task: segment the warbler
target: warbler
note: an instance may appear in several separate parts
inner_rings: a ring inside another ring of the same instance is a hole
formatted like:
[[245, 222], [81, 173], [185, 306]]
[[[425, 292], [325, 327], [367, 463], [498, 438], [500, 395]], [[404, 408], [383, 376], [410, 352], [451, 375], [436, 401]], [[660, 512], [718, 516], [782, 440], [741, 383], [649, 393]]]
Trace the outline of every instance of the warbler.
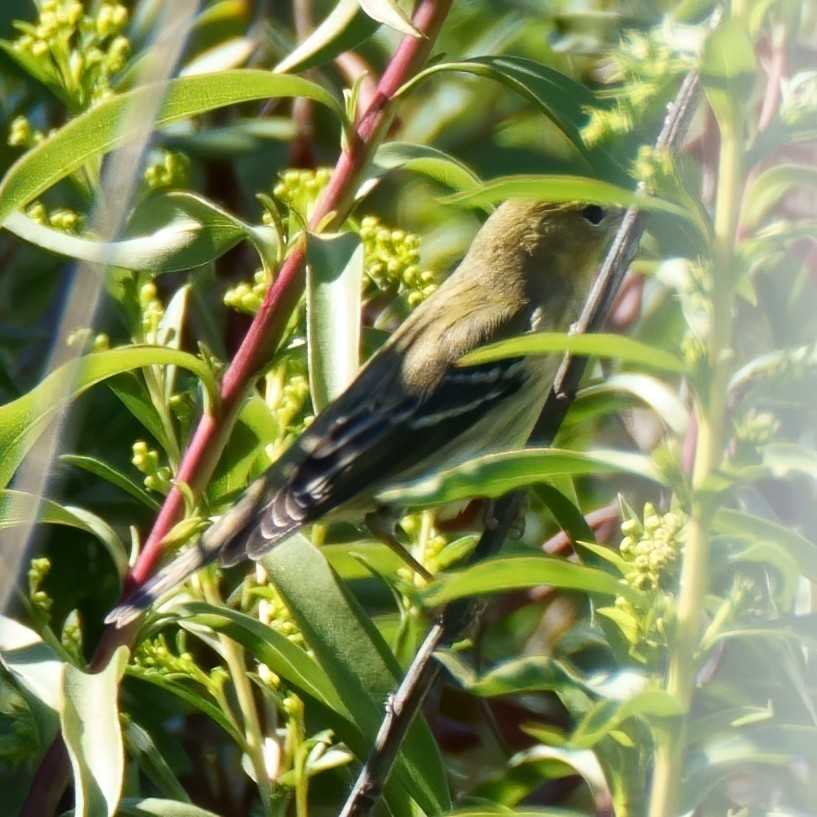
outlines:
[[480, 229], [460, 265], [400, 326], [351, 383], [264, 474], [252, 482], [236, 505], [215, 521], [194, 544], [111, 611], [105, 621], [123, 626], [202, 566], [218, 557], [225, 567], [248, 557], [254, 560], [308, 524], [346, 512], [384, 510], [377, 495], [415, 479], [491, 451], [524, 446], [550, 387], [557, 361], [552, 357], [529, 356], [470, 366], [457, 363], [467, 352], [493, 341], [536, 331], [565, 331], [575, 319], [614, 219], [598, 205], [555, 204], [511, 199], [497, 208]]

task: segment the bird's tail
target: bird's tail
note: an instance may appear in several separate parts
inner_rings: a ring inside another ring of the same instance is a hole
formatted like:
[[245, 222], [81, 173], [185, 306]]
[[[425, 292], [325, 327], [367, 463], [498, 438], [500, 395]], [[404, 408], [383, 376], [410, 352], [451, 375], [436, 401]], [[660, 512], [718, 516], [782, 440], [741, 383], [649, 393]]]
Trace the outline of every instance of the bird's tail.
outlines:
[[[183, 552], [160, 570], [132, 594], [111, 610], [104, 622], [121, 627], [127, 625], [150, 607], [162, 596], [182, 583], [200, 568], [219, 557], [223, 566], [230, 566], [246, 558], [247, 543], [252, 540], [260, 516], [277, 487], [266, 473], [249, 486], [237, 504], [220, 517], [204, 532], [199, 541]], [[276, 541], [280, 541], [301, 525], [295, 524], [292, 531], [284, 531]]]
[[110, 611], [105, 619], [105, 624], [113, 624], [120, 628], [130, 623], [150, 607], [162, 596], [183, 582], [200, 568], [213, 559], [215, 555], [206, 553], [200, 541], [179, 555], [146, 582], [132, 594]]

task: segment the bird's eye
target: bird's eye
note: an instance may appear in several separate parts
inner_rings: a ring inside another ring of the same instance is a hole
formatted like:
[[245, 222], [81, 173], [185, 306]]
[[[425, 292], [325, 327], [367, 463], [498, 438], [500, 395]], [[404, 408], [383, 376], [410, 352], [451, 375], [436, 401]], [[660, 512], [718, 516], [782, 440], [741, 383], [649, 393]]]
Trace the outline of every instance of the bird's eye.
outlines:
[[598, 205], [592, 204], [583, 208], [581, 211], [582, 216], [593, 226], [599, 226], [605, 217], [605, 211]]

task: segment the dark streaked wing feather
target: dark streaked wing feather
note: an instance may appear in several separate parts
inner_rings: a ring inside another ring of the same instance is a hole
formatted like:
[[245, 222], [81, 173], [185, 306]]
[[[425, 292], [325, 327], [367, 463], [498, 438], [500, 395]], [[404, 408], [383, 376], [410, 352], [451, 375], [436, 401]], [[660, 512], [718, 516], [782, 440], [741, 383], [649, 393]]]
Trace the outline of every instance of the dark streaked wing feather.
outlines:
[[249, 486], [237, 504], [206, 530], [198, 542], [180, 554], [148, 580], [123, 603], [114, 608], [105, 619], [106, 623], [114, 623], [121, 628], [150, 606], [154, 601], [182, 583], [200, 568], [211, 561], [224, 550], [224, 545], [240, 534], [255, 517], [255, 509], [264, 501], [263, 494], [273, 489], [269, 479], [262, 477]]
[[299, 527], [322, 517], [355, 497], [409, 471], [432, 454], [451, 443], [524, 385], [528, 376], [523, 359], [517, 358], [465, 368], [449, 366], [435, 389], [424, 397], [403, 395], [401, 400], [366, 403], [365, 393], [355, 387], [349, 390], [357, 399], [352, 412], [332, 411], [323, 423], [319, 417], [298, 445], [301, 454], [283, 487], [257, 512], [258, 528], [250, 521], [246, 527], [257, 532], [246, 537], [247, 554], [255, 559]]

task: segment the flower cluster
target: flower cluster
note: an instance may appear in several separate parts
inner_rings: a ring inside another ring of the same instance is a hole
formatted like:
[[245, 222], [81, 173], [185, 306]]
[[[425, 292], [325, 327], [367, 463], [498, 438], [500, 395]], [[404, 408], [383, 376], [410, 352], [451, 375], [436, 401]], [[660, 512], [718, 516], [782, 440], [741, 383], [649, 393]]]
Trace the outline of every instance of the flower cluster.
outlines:
[[279, 180], [273, 188], [273, 194], [276, 199], [286, 205], [289, 210], [296, 212], [303, 223], [307, 223], [312, 214], [319, 195], [331, 179], [332, 169], [328, 167], [321, 167], [314, 170], [302, 170], [290, 169], [279, 174]]
[[672, 638], [671, 631], [675, 617], [675, 596], [688, 517], [676, 506], [667, 513], [661, 515], [650, 502], [644, 505], [643, 521], [622, 499], [621, 503], [624, 520], [621, 526], [623, 537], [620, 548], [620, 566], [625, 584], [631, 589], [617, 598], [613, 607], [601, 608], [597, 612], [616, 623], [627, 642], [632, 656], [645, 663], [652, 664], [661, 661]]
[[[20, 34], [12, 43], [8, 52], [29, 73], [56, 93], [74, 114], [87, 109], [110, 95], [112, 77], [124, 68], [130, 52], [130, 44], [124, 33], [128, 20], [127, 8], [114, 0], [101, 0], [93, 14], [87, 12], [83, 4], [77, 0], [40, 0], [38, 19], [33, 23], [17, 21], [13, 23]], [[24, 128], [19, 121], [12, 127], [18, 140]], [[30, 128], [27, 135], [33, 139], [38, 138]]]
[[419, 269], [419, 236], [400, 229], [390, 229], [384, 226], [376, 216], [367, 216], [362, 219], [359, 230], [364, 248], [364, 272], [379, 290], [384, 291], [396, 289], [399, 295], [404, 298], [410, 307], [415, 307], [432, 293], [440, 285], [435, 272]]
[[80, 620], [79, 615], [77, 610], [73, 610], [66, 618], [62, 629], [61, 638], [61, 642], [66, 651], [74, 660], [78, 666], [83, 665], [84, 659], [83, 633]]
[[305, 411], [308, 406], [310, 392], [308, 379], [305, 374], [297, 373], [287, 377], [274, 402], [271, 407], [279, 430], [282, 437], [301, 433], [311, 420], [311, 416], [305, 416]]
[[180, 630], [175, 652], [168, 645], [164, 633], [159, 633], [154, 639], [145, 639], [138, 644], [129, 669], [137, 677], [148, 677], [152, 675], [160, 675], [167, 680], [182, 680], [189, 679], [200, 684], [216, 699], [220, 697], [223, 686], [228, 677], [223, 667], [217, 666], [208, 673], [201, 669], [192, 655], [184, 649], [184, 633]]
[[29, 600], [34, 608], [41, 612], [46, 620], [50, 619], [50, 611], [53, 604], [53, 601], [41, 587], [42, 583], [49, 572], [51, 568], [50, 560], [46, 558], [35, 558], [31, 562], [28, 574]]
[[626, 576], [627, 584], [638, 590], [669, 589], [674, 585], [685, 534], [686, 518], [680, 511], [671, 511], [665, 514], [659, 514], [651, 503], [645, 503], [643, 522], [633, 515], [625, 519], [620, 527], [624, 535], [619, 551], [631, 570]]
[[655, 100], [666, 93], [674, 78], [690, 69], [692, 53], [668, 30], [658, 26], [648, 32], [629, 31], [625, 34], [618, 49], [612, 53], [607, 64], [605, 81], [618, 86], [611, 94], [615, 100], [613, 106], [608, 108], [596, 107], [589, 111], [589, 119], [582, 132], [585, 143], [591, 147], [633, 131], [643, 123], [647, 115], [655, 106]]
[[268, 271], [261, 267], [254, 273], [252, 283], [241, 282], [227, 289], [222, 300], [226, 306], [236, 311], [252, 315], [256, 314], [260, 307], [271, 281]]
[[[364, 247], [364, 282], [369, 291], [364, 291], [363, 297], [371, 297], [378, 292], [393, 292], [410, 307], [414, 308], [434, 291], [440, 283], [434, 271], [420, 269], [419, 236], [405, 231], [386, 227], [376, 216], [365, 216], [358, 225], [350, 221], [346, 226], [359, 234]], [[295, 215], [288, 228], [291, 235], [301, 230], [310, 218], [319, 194], [331, 178], [331, 171], [328, 167], [314, 170], [288, 170], [281, 173], [273, 191], [274, 197]], [[268, 270], [260, 269], [254, 273], [252, 282], [240, 282], [226, 291], [224, 298], [225, 305], [237, 311], [253, 315], [258, 311], [271, 281]], [[266, 212], [262, 218], [265, 224], [281, 228], [272, 212]]]
[[138, 439], [132, 446], [132, 463], [141, 473], [145, 475], [144, 484], [147, 489], [155, 491], [165, 495], [169, 492], [172, 486], [171, 480], [172, 474], [170, 468], [159, 464], [159, 454], [157, 450], [149, 448], [146, 442]]
[[774, 413], [751, 408], [734, 420], [735, 459], [745, 458], [755, 460], [762, 447], [774, 439], [781, 427], [780, 419]]
[[36, 202], [26, 208], [26, 215], [32, 220], [39, 224], [53, 228], [72, 235], [78, 235], [81, 231], [84, 221], [83, 216], [74, 211], [67, 208], [57, 208], [49, 212], [43, 203]]
[[306, 648], [306, 643], [303, 635], [297, 625], [275, 586], [268, 582], [253, 588], [252, 592], [260, 598], [258, 617], [260, 621], [299, 646]]
[[146, 168], [144, 172], [144, 179], [148, 187], [153, 190], [183, 187], [187, 181], [190, 162], [187, 156], [176, 151], [162, 149], [158, 151], [158, 155]]
[[150, 281], [141, 286], [139, 290], [139, 303], [141, 310], [141, 327], [145, 342], [154, 343], [158, 341], [159, 324], [164, 314], [164, 307], [158, 297], [156, 286], [154, 282]]

